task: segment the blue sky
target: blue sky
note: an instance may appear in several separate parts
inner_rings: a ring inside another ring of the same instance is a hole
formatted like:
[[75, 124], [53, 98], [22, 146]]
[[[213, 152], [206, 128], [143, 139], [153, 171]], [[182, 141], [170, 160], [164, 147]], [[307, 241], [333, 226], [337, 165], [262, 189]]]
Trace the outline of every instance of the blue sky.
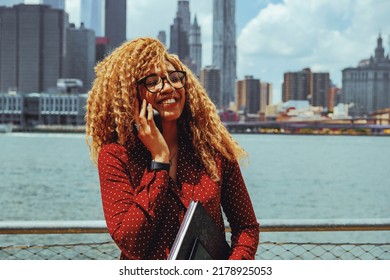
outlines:
[[[298, 71], [308, 66], [314, 71], [329, 72], [332, 80], [337, 86], [341, 87], [341, 70], [347, 67], [355, 67], [361, 59], [367, 58], [374, 54], [378, 33], [382, 34], [386, 55], [388, 54], [390, 29], [388, 17], [390, 9], [390, 1], [384, 0], [236, 0], [237, 71], [238, 79], [242, 79], [246, 75], [251, 75], [262, 80], [273, 84], [274, 102], [281, 100], [281, 84], [283, 80], [283, 72]], [[127, 27], [127, 38], [131, 39], [140, 36], [156, 36], [160, 30], [165, 30], [169, 36], [169, 29], [177, 12], [177, 0], [128, 0]], [[192, 19], [195, 13], [202, 30], [203, 58], [203, 66], [211, 64], [212, 30], [212, 0], [190, 0], [190, 8]], [[70, 21], [79, 25], [79, 0], [66, 0], [66, 9], [70, 15]], [[35, 3], [40, 0], [26, 0], [26, 2]]]

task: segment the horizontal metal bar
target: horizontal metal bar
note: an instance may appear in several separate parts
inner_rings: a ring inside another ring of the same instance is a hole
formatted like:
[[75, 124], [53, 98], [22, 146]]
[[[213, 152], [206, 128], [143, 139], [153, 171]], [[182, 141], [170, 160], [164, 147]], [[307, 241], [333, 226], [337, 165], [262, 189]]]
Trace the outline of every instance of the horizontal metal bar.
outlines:
[[[349, 219], [345, 220], [335, 219], [305, 219], [303, 220], [259, 220], [260, 228], [260, 232], [292, 232], [305, 231], [309, 232], [328, 231], [390, 231], [390, 219]], [[0, 221], [0, 234], [77, 234], [108, 233], [105, 221], [101, 220], [93, 221], [87, 221]], [[231, 231], [229, 226], [225, 221], [225, 227], [227, 232]]]
[[101, 220], [92, 221], [88, 220], [84, 221], [0, 221], [0, 234], [72, 234], [95, 233], [107, 233], [107, 227], [105, 221]]
[[303, 220], [264, 220], [260, 221], [260, 231], [265, 232], [287, 232], [306, 231], [310, 232], [321, 231], [390, 231], [390, 219], [305, 219]]

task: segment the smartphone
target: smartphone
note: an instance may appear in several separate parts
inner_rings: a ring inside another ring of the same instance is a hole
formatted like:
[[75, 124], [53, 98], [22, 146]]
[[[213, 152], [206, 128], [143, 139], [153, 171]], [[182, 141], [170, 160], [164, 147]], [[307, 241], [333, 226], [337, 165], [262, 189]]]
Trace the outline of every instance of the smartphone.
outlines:
[[154, 123], [155, 121], [156, 125], [162, 134], [162, 124], [161, 117], [157, 110], [153, 109]]
[[[162, 126], [161, 117], [157, 110], [156, 111], [153, 107], [153, 111], [154, 121], [157, 127], [160, 131], [162, 134]], [[141, 98], [138, 92], [137, 91], [137, 96], [139, 104], [139, 111], [141, 111], [142, 103], [144, 99], [141, 99]]]

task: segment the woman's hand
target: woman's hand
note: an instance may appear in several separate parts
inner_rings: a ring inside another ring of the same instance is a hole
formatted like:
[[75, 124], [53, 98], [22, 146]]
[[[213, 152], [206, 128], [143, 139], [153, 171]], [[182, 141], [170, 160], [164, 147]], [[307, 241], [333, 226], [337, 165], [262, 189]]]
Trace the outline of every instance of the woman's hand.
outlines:
[[150, 151], [152, 155], [152, 159], [158, 162], [169, 163], [169, 149], [167, 144], [161, 133], [157, 127], [154, 121], [153, 110], [152, 105], [147, 103], [145, 99], [142, 102], [141, 109], [139, 112], [139, 103], [138, 98], [135, 98], [134, 106], [135, 110], [134, 114], [135, 122], [138, 127], [138, 136], [145, 146]]

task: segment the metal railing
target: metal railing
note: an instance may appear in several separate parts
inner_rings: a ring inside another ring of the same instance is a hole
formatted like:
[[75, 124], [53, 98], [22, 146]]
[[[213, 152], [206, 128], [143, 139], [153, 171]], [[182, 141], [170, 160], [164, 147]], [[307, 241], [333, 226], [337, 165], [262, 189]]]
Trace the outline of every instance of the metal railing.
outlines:
[[[273, 240], [265, 240], [261, 237], [256, 259], [380, 259], [390, 260], [390, 219], [372, 219], [368, 220], [259, 220], [261, 235], [271, 235]], [[110, 238], [104, 221], [14, 221], [10, 222], [0, 221], [0, 235], [16, 238], [11, 245], [4, 245], [0, 243], [0, 259], [118, 259], [119, 251], [115, 244]], [[277, 240], [278, 236], [272, 237], [272, 233], [295, 233], [300, 232], [323, 233], [348, 232], [382, 232], [385, 237], [385, 242], [374, 242], [370, 241], [364, 242], [313, 242], [301, 241], [295, 242], [290, 239], [286, 242], [281, 240]], [[68, 241], [66, 236], [83, 236], [82, 241]], [[36, 236], [36, 240], [26, 242], [25, 238], [29, 235]], [[227, 225], [225, 230], [229, 235], [230, 229]], [[15, 245], [17, 242], [24, 242], [24, 245]], [[100, 237], [98, 242], [95, 237], [97, 233]], [[18, 240], [18, 236], [23, 236], [23, 240]], [[44, 236], [45, 242], [41, 242]], [[52, 237], [50, 241], [48, 236]], [[60, 234], [61, 238], [57, 238]]]

